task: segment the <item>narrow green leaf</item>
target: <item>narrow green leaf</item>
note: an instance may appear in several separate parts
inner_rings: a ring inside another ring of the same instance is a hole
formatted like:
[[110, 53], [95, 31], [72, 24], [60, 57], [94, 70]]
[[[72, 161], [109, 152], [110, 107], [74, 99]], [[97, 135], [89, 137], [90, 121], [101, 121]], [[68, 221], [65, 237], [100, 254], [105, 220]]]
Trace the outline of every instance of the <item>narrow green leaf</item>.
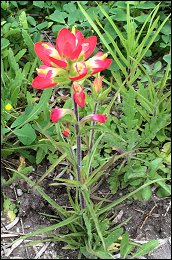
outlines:
[[78, 219], [79, 218], [75, 216], [71, 216], [71, 217], [66, 218], [68, 219], [63, 220], [59, 223], [52, 225], [51, 226], [40, 229], [39, 229], [28, 234], [20, 237], [20, 238], [12, 242], [14, 243], [19, 240], [22, 239], [24, 239], [34, 236], [47, 233], [48, 232], [55, 230], [61, 227], [63, 227], [77, 221]]
[[88, 238], [89, 245], [91, 246], [92, 239], [93, 237], [92, 230], [91, 219], [88, 217], [86, 212], [84, 212], [83, 215], [84, 222], [87, 230]]
[[15, 72], [19, 70], [19, 66], [15, 59], [14, 54], [11, 48], [9, 48], [8, 53], [8, 58], [10, 66]]
[[27, 50], [25, 49], [23, 49], [19, 51], [15, 56], [15, 59], [17, 63], [22, 57], [23, 57]]
[[140, 246], [136, 253], [131, 257], [133, 259], [139, 257], [137, 256], [142, 256], [149, 253], [158, 246], [160, 242], [158, 241], [160, 240], [152, 240]]
[[122, 238], [120, 246], [120, 253], [121, 257], [125, 259], [131, 251], [133, 248], [133, 244], [132, 246], [129, 242], [129, 236], [127, 232], [125, 232], [122, 236]]
[[125, 69], [122, 65], [119, 60], [116, 56], [114, 52], [109, 45], [105, 39], [102, 35], [102, 34], [96, 25], [91, 18], [83, 8], [80, 4], [78, 1], [78, 3], [79, 7], [84, 15], [87, 19], [90, 24], [99, 36], [103, 43], [109, 51], [113, 58], [117, 63], [120, 68], [125, 76], [127, 77], [127, 73]]
[[25, 43], [28, 48], [29, 52], [32, 56], [33, 57], [35, 58], [36, 55], [34, 51], [34, 45], [32, 40], [30, 36], [26, 30], [22, 29], [22, 36]]

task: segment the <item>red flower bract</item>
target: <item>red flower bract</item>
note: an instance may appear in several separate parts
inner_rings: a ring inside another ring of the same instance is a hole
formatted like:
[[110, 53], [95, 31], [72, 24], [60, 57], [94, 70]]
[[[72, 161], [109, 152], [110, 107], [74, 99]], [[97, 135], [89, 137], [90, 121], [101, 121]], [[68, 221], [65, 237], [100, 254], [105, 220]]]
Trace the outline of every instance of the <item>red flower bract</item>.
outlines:
[[62, 117], [64, 116], [64, 109], [56, 108], [54, 108], [51, 113], [50, 118], [52, 121], [53, 122], [55, 123], [56, 122]]
[[84, 107], [85, 103], [85, 99], [86, 97], [82, 87], [79, 83], [75, 82], [74, 82], [72, 87], [73, 87], [74, 92], [73, 97], [76, 104], [82, 108]]
[[101, 123], [105, 123], [107, 119], [107, 116], [106, 115], [98, 114], [93, 114], [89, 116], [91, 117], [90, 118], [95, 121], [97, 121]]

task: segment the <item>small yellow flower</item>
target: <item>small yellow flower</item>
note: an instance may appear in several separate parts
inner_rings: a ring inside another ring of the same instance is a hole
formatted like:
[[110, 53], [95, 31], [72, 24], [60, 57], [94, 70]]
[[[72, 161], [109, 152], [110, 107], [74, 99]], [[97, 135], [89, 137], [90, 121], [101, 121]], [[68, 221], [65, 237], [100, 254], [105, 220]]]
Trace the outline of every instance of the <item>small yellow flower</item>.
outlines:
[[8, 111], [12, 109], [12, 107], [10, 103], [8, 103], [5, 107], [6, 110]]

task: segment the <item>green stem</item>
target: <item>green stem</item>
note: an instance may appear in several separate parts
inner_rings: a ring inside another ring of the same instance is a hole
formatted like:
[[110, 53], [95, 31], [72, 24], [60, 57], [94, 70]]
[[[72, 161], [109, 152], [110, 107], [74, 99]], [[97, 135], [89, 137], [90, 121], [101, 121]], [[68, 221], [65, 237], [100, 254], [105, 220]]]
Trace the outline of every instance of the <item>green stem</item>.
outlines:
[[[81, 171], [81, 162], [82, 158], [81, 149], [81, 136], [79, 134], [79, 123], [80, 125], [79, 116], [78, 107], [74, 100], [73, 99], [74, 103], [74, 112], [76, 116], [77, 122], [75, 125], [76, 139], [76, 144], [77, 148], [76, 146], [77, 163], [77, 180], [81, 182], [82, 184]], [[80, 205], [83, 210], [85, 207], [85, 201], [81, 192], [79, 190], [79, 195]]]
[[[89, 150], [90, 154], [93, 146], [94, 140], [94, 129], [91, 129], [90, 133], [90, 137]], [[98, 107], [98, 103], [95, 103], [93, 114], [97, 114], [96, 113]], [[95, 125], [95, 121], [93, 121], [92, 124], [93, 127]], [[90, 171], [89, 172], [93, 171], [92, 170], [92, 167], [90, 167]]]

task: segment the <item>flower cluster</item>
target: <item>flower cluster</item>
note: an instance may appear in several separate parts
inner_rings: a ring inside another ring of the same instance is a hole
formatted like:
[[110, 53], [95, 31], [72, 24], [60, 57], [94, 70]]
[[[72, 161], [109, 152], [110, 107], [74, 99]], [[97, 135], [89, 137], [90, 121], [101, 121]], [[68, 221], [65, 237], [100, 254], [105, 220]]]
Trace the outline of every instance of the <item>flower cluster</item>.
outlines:
[[[102, 52], [98, 52], [94, 57], [87, 59], [93, 52], [96, 46], [97, 42], [97, 36], [92, 36], [85, 39], [83, 35], [80, 31], [73, 28], [71, 33], [67, 28], [62, 28], [58, 34], [56, 41], [56, 49], [52, 44], [48, 42], [39, 42], [35, 43], [34, 48], [37, 55], [42, 61], [43, 63], [37, 70], [38, 75], [32, 82], [32, 86], [37, 89], [43, 89], [53, 87], [60, 83], [65, 84], [69, 84], [72, 80], [73, 84], [72, 85], [73, 99], [76, 104], [82, 108], [85, 106], [86, 95], [82, 86], [78, 81], [85, 78], [102, 71], [111, 65], [113, 59], [107, 59], [107, 55]], [[50, 117], [51, 121], [55, 123], [61, 118], [67, 114], [70, 114], [74, 119], [76, 115], [74, 113], [71, 109], [54, 108], [51, 113]], [[81, 119], [81, 124], [88, 120], [96, 121], [101, 123], [105, 123], [107, 119], [107, 115], [97, 114], [91, 114]], [[95, 93], [100, 93], [102, 87], [102, 83], [103, 77], [99, 77], [101, 78], [96, 78], [93, 84]], [[64, 136], [68, 137], [70, 133], [69, 127], [69, 123], [67, 123], [65, 130], [62, 132]]]
[[72, 32], [70, 32], [66, 27], [60, 30], [56, 39], [56, 48], [49, 42], [39, 42], [35, 43], [34, 48], [37, 55], [42, 61], [44, 63], [37, 70], [38, 76], [32, 81], [32, 86], [37, 89], [43, 89], [55, 86], [60, 83], [64, 84], [68, 84], [72, 81], [77, 81], [83, 79], [108, 68], [112, 64], [112, 59], [107, 59], [107, 55], [102, 52], [99, 52], [94, 56], [88, 59], [88, 58], [93, 52], [96, 46], [97, 42], [97, 36], [91, 36], [85, 39], [82, 33], [78, 30], [73, 27]]

